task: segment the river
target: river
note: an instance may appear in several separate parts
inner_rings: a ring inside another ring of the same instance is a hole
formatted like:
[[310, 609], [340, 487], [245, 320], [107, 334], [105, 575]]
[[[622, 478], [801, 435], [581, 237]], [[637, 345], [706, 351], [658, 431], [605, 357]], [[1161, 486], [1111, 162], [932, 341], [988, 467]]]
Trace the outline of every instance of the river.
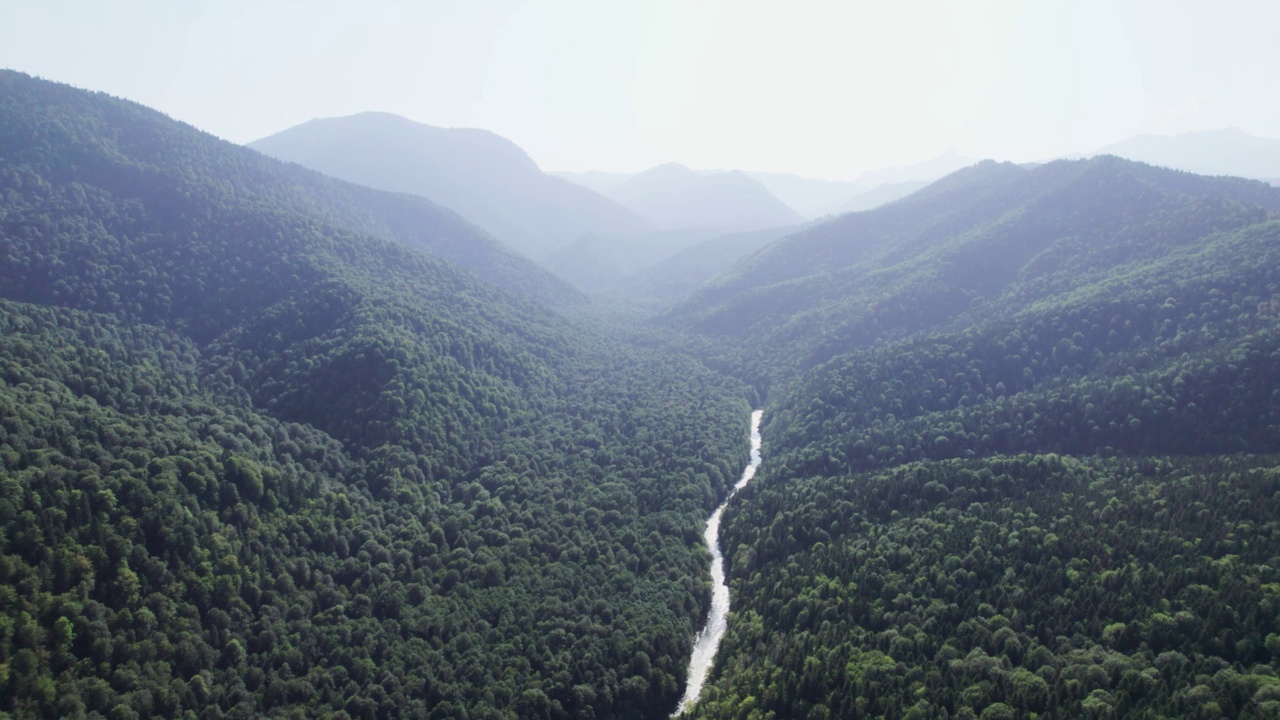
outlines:
[[719, 543], [719, 528], [722, 515], [730, 499], [753, 478], [761, 461], [761, 445], [760, 424], [763, 410], [754, 410], [751, 416], [750, 459], [740, 478], [724, 501], [711, 515], [707, 521], [704, 536], [712, 555], [711, 570], [713, 585], [712, 605], [706, 624], [696, 637], [688, 672], [688, 683], [685, 693], [672, 717], [678, 717], [696, 703], [712, 665], [718, 647], [727, 629], [727, 615], [729, 610], [730, 596], [726, 581], [723, 555]]

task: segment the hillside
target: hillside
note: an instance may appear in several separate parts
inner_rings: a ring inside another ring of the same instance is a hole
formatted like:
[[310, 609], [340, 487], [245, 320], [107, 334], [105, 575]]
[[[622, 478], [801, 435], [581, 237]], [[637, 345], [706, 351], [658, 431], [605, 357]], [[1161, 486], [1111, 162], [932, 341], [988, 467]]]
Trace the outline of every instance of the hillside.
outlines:
[[[457, 231], [473, 242], [492, 242], [428, 202], [334, 182], [210, 137], [136, 104], [8, 72], [0, 74], [0, 591], [0, 711], [19, 717], [273, 716], [434, 717], [574, 716], [665, 717], [677, 699], [695, 624], [709, 602], [700, 526], [746, 454], [748, 409], [738, 387], [667, 351], [630, 346], [425, 252]], [[541, 282], [525, 261], [501, 250], [513, 269]], [[384, 219], [387, 207], [404, 213], [405, 227]]]
[[800, 223], [803, 218], [771, 194], [757, 181], [740, 172], [701, 174], [681, 165], [669, 163], [651, 169], [626, 180], [607, 191], [610, 197], [664, 230], [705, 227], [722, 233], [763, 229]]
[[872, 209], [907, 196], [928, 185], [928, 181], [904, 181], [895, 183], [884, 183], [856, 195], [851, 198], [837, 209], [833, 214], [841, 214], [849, 212], [859, 212]]
[[683, 249], [647, 266], [641, 267], [616, 280], [611, 286], [617, 295], [654, 301], [669, 306], [686, 297], [700, 286], [718, 276], [743, 258], [779, 239], [800, 230], [804, 226], [786, 226], [777, 228], [731, 233], [715, 236]]
[[587, 235], [547, 255], [543, 260], [546, 266], [561, 277], [588, 291], [614, 290], [621, 278], [663, 262], [719, 234], [714, 228], [704, 226], [652, 232], [627, 238], [606, 237], [597, 235]]
[[583, 187], [546, 174], [515, 144], [490, 132], [475, 129], [434, 127], [386, 113], [364, 113], [347, 117], [316, 119], [251, 143], [249, 147], [273, 157], [292, 162], [349, 181], [374, 188], [417, 195], [451, 209], [525, 255], [537, 258], [586, 234], [623, 237], [653, 230], [649, 223], [619, 205]]
[[1280, 191], [1261, 182], [1196, 176], [1104, 157], [1086, 161], [1060, 161], [1032, 168], [987, 162], [962, 170], [902, 200], [871, 211], [846, 215], [797, 233], [758, 252], [678, 305], [666, 321], [715, 338], [750, 339], [752, 377], [763, 382], [784, 377], [794, 368], [806, 368], [851, 349], [920, 332], [969, 326], [1094, 281], [1124, 265], [1136, 267], [1223, 232], [1265, 221], [1280, 207]]
[[723, 525], [736, 611], [712, 683], [693, 717], [795, 716], [972, 717], [1266, 717], [1280, 710], [1277, 542], [1280, 476], [1280, 227], [1275, 190], [1260, 183], [1187, 175], [1109, 158], [1030, 168], [987, 164], [962, 171], [894, 205], [836, 220], [770, 246], [702, 296], [723, 292], [722, 309], [789, 300], [794, 314], [765, 324], [717, 325], [724, 312], [702, 316], [722, 343], [749, 331], [765, 350], [736, 368], [771, 380], [761, 473], [727, 510]]

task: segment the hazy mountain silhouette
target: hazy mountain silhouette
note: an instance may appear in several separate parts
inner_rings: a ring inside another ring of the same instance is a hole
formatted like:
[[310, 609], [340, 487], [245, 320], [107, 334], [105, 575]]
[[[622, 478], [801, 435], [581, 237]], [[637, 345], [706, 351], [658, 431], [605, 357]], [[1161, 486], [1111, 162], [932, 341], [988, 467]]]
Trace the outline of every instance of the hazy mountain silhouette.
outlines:
[[774, 195], [805, 217], [811, 219], [830, 214], [832, 209], [840, 206], [854, 196], [871, 187], [859, 181], [841, 181], [810, 178], [791, 174], [745, 171], [746, 175], [760, 182]]
[[1267, 180], [1280, 178], [1280, 139], [1269, 139], [1252, 136], [1237, 128], [1210, 131], [1190, 132], [1169, 136], [1144, 134], [1099, 149], [1097, 154], [1110, 154], [1145, 163], [1208, 175], [1227, 175]]
[[293, 162], [342, 179], [380, 189], [420, 195], [452, 209], [521, 252], [536, 257], [564, 245], [587, 233], [622, 236], [652, 231], [651, 224], [621, 206], [581, 186], [544, 174], [519, 146], [491, 132], [477, 129], [433, 127], [390, 114], [369, 112], [345, 117], [317, 119], [248, 144], [253, 148], [268, 155]]
[[884, 168], [864, 172], [852, 181], [823, 180], [779, 173], [747, 172], [749, 176], [760, 181], [774, 195], [809, 219], [847, 212], [870, 209], [884, 203], [903, 197], [935, 180], [964, 167], [974, 164], [974, 160], [952, 150], [928, 161], [909, 165]]
[[873, 188], [860, 193], [851, 198], [833, 214], [862, 211], [873, 209], [882, 205], [907, 196], [928, 185], [932, 181], [920, 180], [891, 183], [884, 183]]
[[587, 188], [607, 197], [609, 193], [622, 184], [638, 175], [639, 173], [608, 172], [592, 170], [584, 172], [558, 171], [549, 172], [548, 174]]
[[715, 228], [722, 232], [760, 229], [798, 223], [803, 219], [798, 213], [774, 196], [759, 182], [740, 172], [702, 174], [674, 162], [658, 166], [626, 180], [608, 192], [608, 196], [664, 229], [703, 227]]

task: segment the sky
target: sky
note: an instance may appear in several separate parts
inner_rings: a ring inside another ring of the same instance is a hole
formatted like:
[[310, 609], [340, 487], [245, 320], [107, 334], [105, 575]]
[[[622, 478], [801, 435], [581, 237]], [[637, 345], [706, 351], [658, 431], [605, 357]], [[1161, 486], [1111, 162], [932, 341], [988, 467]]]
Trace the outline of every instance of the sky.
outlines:
[[0, 0], [0, 66], [134, 100], [228, 140], [245, 143], [312, 119], [378, 109], [436, 126], [486, 128], [518, 143], [545, 170], [634, 172], [672, 160], [692, 167], [782, 172], [827, 179], [852, 179], [865, 170], [916, 164], [952, 150], [973, 158], [1031, 161], [1084, 152], [1143, 133], [1168, 134], [1233, 127], [1264, 137], [1280, 138], [1280, 59], [1274, 54], [1280, 10], [1276, 0], [1065, 0], [918, 2], [907, 0], [444, 0], [339, 2], [335, 0]]

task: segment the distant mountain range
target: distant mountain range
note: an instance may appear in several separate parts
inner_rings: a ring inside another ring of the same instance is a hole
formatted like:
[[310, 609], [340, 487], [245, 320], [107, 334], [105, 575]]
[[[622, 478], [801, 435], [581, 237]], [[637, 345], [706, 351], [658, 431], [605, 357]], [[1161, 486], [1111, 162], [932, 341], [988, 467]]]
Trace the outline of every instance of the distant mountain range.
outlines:
[[[816, 219], [824, 216], [868, 209], [905, 196], [929, 183], [977, 161], [954, 152], [948, 152], [926, 162], [865, 172], [853, 181], [818, 179], [783, 173], [743, 171], [739, 174], [758, 182], [766, 191], [805, 219]], [[650, 181], [690, 183], [689, 174], [718, 178], [733, 174], [722, 171], [692, 171], [679, 165], [663, 165], [640, 174], [593, 171], [579, 173], [569, 172], [552, 173], [612, 198], [644, 214], [643, 210], [631, 205], [633, 191], [624, 189], [639, 177], [649, 175]], [[655, 191], [651, 189], [645, 195], [652, 195]]]
[[1096, 154], [1109, 154], [1154, 165], [1208, 175], [1226, 175], [1268, 180], [1280, 179], [1280, 139], [1259, 138], [1234, 128], [1210, 131], [1190, 132], [1169, 136], [1146, 134], [1100, 148]]
[[677, 163], [667, 163], [630, 177], [599, 174], [592, 176], [592, 181], [598, 191], [644, 217], [661, 229], [670, 230], [701, 227], [723, 232], [754, 230], [797, 223], [804, 219], [797, 212], [774, 196], [758, 181], [740, 172], [700, 173]]
[[249, 147], [271, 156], [299, 164], [338, 178], [379, 189], [416, 194], [453, 210], [525, 255], [539, 257], [588, 234], [622, 237], [654, 231], [652, 224], [622, 206], [578, 185], [544, 174], [520, 147], [493, 133], [479, 129], [433, 127], [390, 114], [369, 112], [345, 117], [317, 119], [250, 143]]

